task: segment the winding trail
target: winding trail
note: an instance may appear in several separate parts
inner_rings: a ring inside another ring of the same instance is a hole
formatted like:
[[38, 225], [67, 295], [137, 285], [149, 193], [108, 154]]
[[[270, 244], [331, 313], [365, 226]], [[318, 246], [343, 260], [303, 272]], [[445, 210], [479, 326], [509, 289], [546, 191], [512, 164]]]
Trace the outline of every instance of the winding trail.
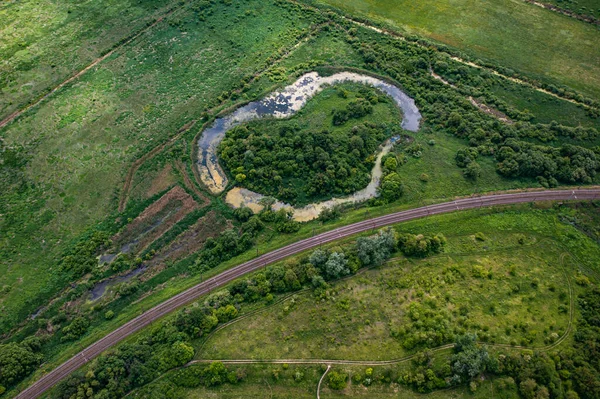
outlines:
[[331, 365], [328, 365], [327, 368], [322, 376], [319, 381], [317, 388], [317, 399], [320, 399], [320, 391], [322, 383], [324, 379], [330, 370], [331, 369]]
[[[227, 270], [218, 275], [180, 293], [138, 316], [89, 346], [41, 378], [19, 394], [15, 398], [37, 398], [71, 373], [116, 344], [173, 311], [220, 287], [242, 276], [306, 250], [350, 236], [390, 225], [435, 215], [470, 209], [543, 201], [592, 200], [600, 199], [600, 188], [588, 188], [590, 189], [533, 191], [468, 197], [442, 203], [389, 214], [338, 228], [291, 244], [270, 252]], [[331, 360], [331, 364], [364, 364], [364, 362], [338, 361]], [[391, 364], [398, 361], [390, 361]]]

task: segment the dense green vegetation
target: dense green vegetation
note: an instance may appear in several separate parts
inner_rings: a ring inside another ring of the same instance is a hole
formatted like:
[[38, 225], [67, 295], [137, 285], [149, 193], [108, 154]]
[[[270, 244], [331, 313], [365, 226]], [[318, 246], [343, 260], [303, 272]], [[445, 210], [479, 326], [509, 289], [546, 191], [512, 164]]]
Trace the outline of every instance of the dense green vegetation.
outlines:
[[[256, 350], [274, 351], [259, 357], [293, 357], [294, 341], [301, 339], [304, 343], [297, 348], [305, 351], [315, 339], [317, 357], [372, 359], [400, 358], [402, 346], [419, 355], [412, 361], [364, 370], [336, 368], [334, 378], [328, 379], [328, 389], [344, 388], [349, 383], [377, 391], [393, 382], [424, 393], [442, 387], [469, 384], [472, 391], [482, 390], [480, 376], [495, 376], [496, 389], [513, 398], [519, 392], [526, 398], [529, 392], [548, 391], [561, 396], [572, 390], [585, 398], [594, 397], [595, 353], [580, 356], [579, 345], [592, 345], [597, 338], [595, 297], [597, 293], [574, 267], [562, 269], [557, 252], [572, 248], [576, 255], [590, 259], [597, 255], [598, 248], [570, 226], [554, 223], [561, 210], [532, 211], [525, 208], [519, 211], [497, 212], [470, 211], [466, 214], [437, 217], [426, 223], [413, 222], [401, 227], [404, 233], [420, 229], [426, 233], [422, 239], [434, 239], [428, 231], [448, 231], [448, 226], [461, 226], [449, 237], [442, 256], [404, 263], [405, 267], [420, 269], [414, 273], [393, 263], [340, 282], [330, 281], [357, 272], [357, 267], [382, 264], [397, 244], [390, 231], [348, 242], [270, 267], [238, 281], [155, 326], [132, 341], [93, 362], [90, 368], [75, 375], [56, 390], [58, 397], [68, 397], [76, 392], [124, 392], [134, 387], [144, 385], [158, 375], [157, 370], [166, 370], [189, 360], [190, 354], [208, 358], [253, 358]], [[135, 394], [142, 397], [179, 397], [198, 389], [209, 392], [222, 384], [227, 384], [226, 392], [252, 388], [257, 375], [266, 375], [252, 366], [229, 366], [200, 364], [170, 374]], [[276, 391], [294, 381], [301, 393], [306, 387], [303, 382], [315, 372], [313, 367], [272, 365], [265, 373]], [[569, 340], [554, 351], [552, 344], [568, 330], [569, 302], [581, 309], [582, 317], [577, 319], [574, 346], [569, 350]], [[493, 343], [523, 344], [541, 352], [519, 354], [494, 348]], [[459, 342], [452, 356], [421, 351], [455, 340]], [[301, 315], [305, 311], [323, 331], [309, 335]], [[379, 321], [383, 314], [398, 314], [411, 319], [411, 324]], [[572, 288], [581, 296], [578, 301], [563, 284], [567, 276], [574, 275]], [[310, 289], [279, 302], [278, 296], [300, 290], [303, 285]], [[421, 238], [405, 233], [398, 238], [403, 249], [408, 241]], [[209, 335], [215, 327], [241, 316], [241, 320]], [[491, 347], [485, 348], [473, 342], [474, 332]], [[445, 320], [439, 301], [446, 302], [451, 316]], [[411, 334], [425, 339], [407, 347]], [[118, 373], [103, 371], [117, 364], [124, 364]], [[360, 327], [346, 321], [349, 313], [354, 315]], [[584, 262], [578, 268], [598, 268], [593, 262]], [[449, 336], [439, 335], [439, 329], [452, 328]], [[394, 331], [385, 340], [380, 334], [385, 330]], [[402, 299], [402, 289], [411, 292], [411, 297]], [[157, 366], [140, 369], [136, 362]], [[290, 333], [289, 328], [301, 328], [303, 333]], [[400, 299], [400, 304], [388, 300], [385, 295]], [[236, 339], [233, 345], [215, 340]], [[268, 306], [266, 311], [255, 313], [264, 303]], [[259, 338], [262, 331], [276, 336]], [[237, 354], [223, 355], [223, 351], [241, 351]], [[171, 360], [171, 352], [177, 353], [179, 361]], [[511, 294], [497, 291], [504, 285]], [[364, 310], [369, 308], [369, 319], [364, 318]], [[283, 324], [276, 328], [268, 320]], [[399, 307], [408, 306], [407, 311], [395, 310]], [[571, 237], [577, 237], [577, 250]], [[401, 344], [386, 344], [387, 339]], [[398, 334], [396, 326], [406, 330]]]
[[556, 5], [562, 9], [570, 11], [580, 15], [586, 15], [591, 16], [596, 18], [600, 18], [600, 8], [598, 4], [595, 0], [546, 0], [543, 2], [550, 4]]
[[[2, 256], [0, 279], [3, 300], [0, 318], [0, 332], [6, 333], [69, 283], [72, 277], [60, 271], [57, 264], [60, 256], [90, 228], [105, 220], [113, 231], [114, 225], [117, 198], [128, 168], [132, 161], [173, 135], [185, 124], [228, 99], [232, 89], [270, 64], [269, 58], [297, 43], [297, 37], [311, 24], [300, 13], [269, 3], [247, 2], [240, 8], [216, 2], [205, 10], [189, 5], [156, 26], [148, 33], [120, 51], [67, 87], [2, 131], [2, 175], [0, 198], [1, 227], [0, 252]], [[212, 14], [210, 23], [200, 23], [208, 14]], [[221, 34], [212, 34], [218, 28]]]
[[219, 154], [224, 164], [239, 185], [260, 193], [272, 196], [295, 205], [301, 205], [335, 196], [349, 195], [367, 186], [371, 178], [371, 173], [380, 144], [400, 130], [399, 112], [391, 100], [375, 89], [359, 85], [345, 84], [335, 88], [329, 88], [318, 95], [297, 115], [285, 121], [262, 120], [232, 129], [220, 145]]

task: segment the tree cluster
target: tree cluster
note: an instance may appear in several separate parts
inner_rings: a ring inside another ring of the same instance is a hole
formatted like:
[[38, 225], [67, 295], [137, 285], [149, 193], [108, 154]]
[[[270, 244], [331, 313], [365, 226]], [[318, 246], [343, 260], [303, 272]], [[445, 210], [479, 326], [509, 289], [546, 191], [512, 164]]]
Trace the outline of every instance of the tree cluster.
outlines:
[[[314, 131], [302, 126], [294, 120], [267, 124], [262, 121], [253, 122], [230, 130], [219, 147], [219, 156], [227, 170], [234, 176], [238, 184], [257, 192], [277, 198], [295, 205], [302, 205], [318, 199], [339, 195], [347, 195], [362, 189], [369, 183], [371, 170], [374, 164], [374, 154], [381, 143], [390, 134], [387, 126], [357, 120], [355, 125], [341, 128], [334, 134], [329, 130]], [[335, 111], [332, 124], [343, 125], [350, 119], [363, 117], [372, 111], [372, 104], [362, 97], [348, 104], [346, 109]]]
[[398, 235], [398, 247], [404, 254], [408, 256], [425, 257], [429, 255], [443, 252], [446, 243], [446, 239], [444, 235], [440, 233], [432, 236], [423, 235], [423, 234], [416, 235], [408, 233], [403, 233]]

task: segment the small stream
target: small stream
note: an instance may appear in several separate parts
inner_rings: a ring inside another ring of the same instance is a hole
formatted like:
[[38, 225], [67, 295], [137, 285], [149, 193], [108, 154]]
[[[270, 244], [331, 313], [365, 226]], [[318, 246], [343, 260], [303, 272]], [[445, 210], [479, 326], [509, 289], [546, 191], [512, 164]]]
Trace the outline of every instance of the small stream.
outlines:
[[[218, 161], [217, 148], [229, 130], [243, 123], [265, 117], [284, 118], [290, 117], [302, 109], [311, 98], [328, 86], [348, 82], [353, 82], [373, 86], [391, 97], [403, 113], [402, 128], [414, 132], [418, 131], [422, 117], [413, 99], [397, 87], [374, 77], [344, 71], [324, 78], [314, 71], [301, 76], [298, 80], [281, 91], [274, 93], [259, 101], [252, 102], [217, 120], [204, 131], [198, 142], [199, 147], [197, 165], [201, 180], [214, 194], [219, 194], [227, 187], [228, 180]], [[385, 142], [377, 158], [370, 183], [366, 188], [346, 198], [334, 199], [300, 208], [293, 208], [288, 204], [277, 202], [273, 209], [290, 208], [294, 209], [294, 220], [307, 221], [316, 218], [322, 209], [343, 203], [363, 201], [376, 196], [381, 176], [381, 160], [391, 149], [398, 138], [396, 137]], [[235, 207], [248, 206], [257, 212], [262, 207], [258, 204], [264, 195], [241, 188], [235, 188], [227, 194], [227, 202]]]

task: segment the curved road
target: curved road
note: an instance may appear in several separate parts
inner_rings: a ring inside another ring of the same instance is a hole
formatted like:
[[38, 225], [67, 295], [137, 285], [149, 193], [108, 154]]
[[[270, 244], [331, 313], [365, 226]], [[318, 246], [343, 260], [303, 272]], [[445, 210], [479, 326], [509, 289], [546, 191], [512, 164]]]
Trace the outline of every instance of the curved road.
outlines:
[[580, 190], [556, 190], [489, 195], [477, 197], [470, 197], [457, 200], [390, 214], [338, 228], [275, 250], [232, 268], [169, 299], [128, 322], [86, 348], [35, 382], [15, 397], [22, 399], [37, 398], [71, 373], [119, 342], [155, 321], [180, 307], [193, 301], [199, 297], [246, 274], [295, 254], [348, 236], [397, 223], [439, 214], [484, 207], [541, 201], [589, 200], [600, 199], [600, 189], [582, 189]]

